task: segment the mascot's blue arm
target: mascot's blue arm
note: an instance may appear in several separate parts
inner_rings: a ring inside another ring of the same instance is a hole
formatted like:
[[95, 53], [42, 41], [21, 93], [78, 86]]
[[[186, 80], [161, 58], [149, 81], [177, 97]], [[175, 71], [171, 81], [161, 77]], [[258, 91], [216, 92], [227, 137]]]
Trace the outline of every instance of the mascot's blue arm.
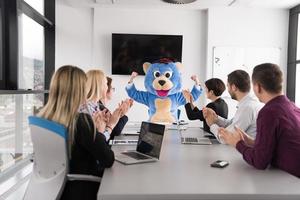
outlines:
[[[202, 93], [202, 88], [199, 86], [194, 85], [193, 90], [192, 88], [191, 94], [193, 98], [194, 101], [196, 101]], [[177, 99], [178, 106], [185, 105], [186, 103], [186, 101], [184, 97], [182, 92], [180, 92], [179, 94], [178, 92]]]
[[148, 92], [142, 91], [138, 91], [133, 83], [132, 84], [128, 84], [126, 87], [126, 89], [128, 96], [134, 100], [147, 106], [149, 106], [149, 103]]

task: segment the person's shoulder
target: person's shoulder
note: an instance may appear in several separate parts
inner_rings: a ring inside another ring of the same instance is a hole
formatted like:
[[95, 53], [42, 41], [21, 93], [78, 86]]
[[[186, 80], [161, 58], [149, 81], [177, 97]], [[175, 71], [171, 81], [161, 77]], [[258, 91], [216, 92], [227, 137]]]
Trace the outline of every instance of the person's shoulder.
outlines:
[[247, 108], [253, 110], [260, 110], [264, 105], [264, 104], [260, 102], [257, 98], [251, 95], [250, 95], [248, 99], [248, 103], [247, 101], [244, 105], [246, 109]]
[[[84, 113], [80, 113], [77, 115], [76, 128], [77, 135], [81, 135], [85, 133], [90, 133], [94, 132], [94, 123], [92, 117], [88, 114]], [[79, 133], [81, 134], [78, 134]]]
[[78, 113], [77, 122], [77, 124], [83, 124], [90, 123], [88, 124], [92, 123], [92, 118], [89, 114], [85, 113]]
[[211, 102], [206, 105], [207, 108], [210, 108], [214, 110], [219, 103], [215, 101], [213, 102]]
[[221, 103], [226, 103], [226, 102], [221, 96], [217, 101]]
[[217, 105], [222, 105], [226, 104], [227, 105], [226, 101], [221, 97], [219, 98], [214, 102], [212, 103], [215, 103]]
[[264, 105], [260, 110], [258, 114], [258, 117], [261, 118], [267, 118], [272, 120], [273, 118], [273, 121], [276, 117], [277, 118], [281, 115], [282, 109], [280, 107], [273, 105]]

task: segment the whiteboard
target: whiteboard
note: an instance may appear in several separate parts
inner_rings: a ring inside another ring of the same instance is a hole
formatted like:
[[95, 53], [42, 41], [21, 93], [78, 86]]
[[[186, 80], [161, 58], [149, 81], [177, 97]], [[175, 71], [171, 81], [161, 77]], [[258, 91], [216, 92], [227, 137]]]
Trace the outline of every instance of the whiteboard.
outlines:
[[213, 72], [212, 76], [216, 78], [220, 78], [226, 82], [227, 80], [227, 75], [231, 72], [235, 70], [240, 69], [247, 71], [251, 77], [253, 69], [256, 65], [269, 62], [280, 65], [280, 58], [281, 48], [275, 48], [269, 47], [271, 48], [262, 47], [264, 48], [252, 47], [246, 47], [248, 48], [240, 47], [213, 47]]
[[[227, 82], [227, 75], [233, 71], [239, 69], [244, 70], [248, 72], [250, 77], [255, 66], [260, 64], [269, 62], [280, 65], [281, 58], [280, 60], [281, 49], [274, 47], [231, 47], [224, 46], [220, 47], [213, 47], [213, 72], [212, 77], [219, 78], [224, 81], [225, 85]], [[227, 103], [229, 108], [229, 118], [233, 117], [236, 109], [237, 102], [232, 99], [226, 89], [222, 96]]]

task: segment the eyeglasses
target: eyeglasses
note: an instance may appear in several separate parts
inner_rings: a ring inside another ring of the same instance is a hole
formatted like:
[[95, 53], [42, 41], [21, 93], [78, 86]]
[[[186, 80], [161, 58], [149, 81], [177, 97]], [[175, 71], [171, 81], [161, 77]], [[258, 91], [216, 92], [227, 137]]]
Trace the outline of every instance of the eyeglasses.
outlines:
[[113, 86], [110, 90], [110, 91], [115, 92], [115, 88]]

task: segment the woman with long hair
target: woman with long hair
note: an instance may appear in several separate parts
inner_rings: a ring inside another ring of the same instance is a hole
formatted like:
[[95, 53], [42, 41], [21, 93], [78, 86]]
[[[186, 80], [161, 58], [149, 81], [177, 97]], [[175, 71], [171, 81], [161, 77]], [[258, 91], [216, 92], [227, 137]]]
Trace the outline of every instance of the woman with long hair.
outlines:
[[[86, 103], [86, 84], [87, 78], [85, 73], [77, 67], [68, 65], [61, 67], [56, 71], [51, 80], [48, 101], [42, 110], [37, 114], [41, 117], [54, 121], [63, 125], [68, 129], [68, 141], [70, 162], [69, 166], [70, 173], [79, 174], [88, 174], [102, 177], [103, 169], [113, 166], [114, 161], [114, 154], [107, 144], [105, 136], [101, 133], [104, 129], [108, 120], [103, 112], [96, 112], [94, 116], [84, 113], [79, 113], [78, 110], [81, 105]], [[96, 199], [97, 192], [99, 187], [99, 183], [95, 183], [82, 181], [67, 182], [67, 183], [61, 199]], [[116, 120], [110, 119], [111, 123], [116, 123]]]
[[111, 89], [109, 84], [109, 78], [108, 80], [103, 71], [96, 69], [92, 69], [94, 70], [90, 70], [86, 73], [87, 75], [87, 87], [86, 85], [87, 93], [87, 102], [85, 107], [81, 105], [80, 112], [93, 113], [99, 111], [105, 111], [107, 118], [111, 118], [112, 117], [117, 118], [117, 124], [112, 124], [108, 121], [105, 129], [104, 134], [107, 140], [113, 139], [115, 135], [120, 135], [124, 127], [128, 120], [128, 117], [125, 115], [131, 105], [128, 100], [122, 101], [118, 106], [114, 112], [110, 113], [106, 106], [102, 104], [101, 100], [106, 99], [108, 90]]

